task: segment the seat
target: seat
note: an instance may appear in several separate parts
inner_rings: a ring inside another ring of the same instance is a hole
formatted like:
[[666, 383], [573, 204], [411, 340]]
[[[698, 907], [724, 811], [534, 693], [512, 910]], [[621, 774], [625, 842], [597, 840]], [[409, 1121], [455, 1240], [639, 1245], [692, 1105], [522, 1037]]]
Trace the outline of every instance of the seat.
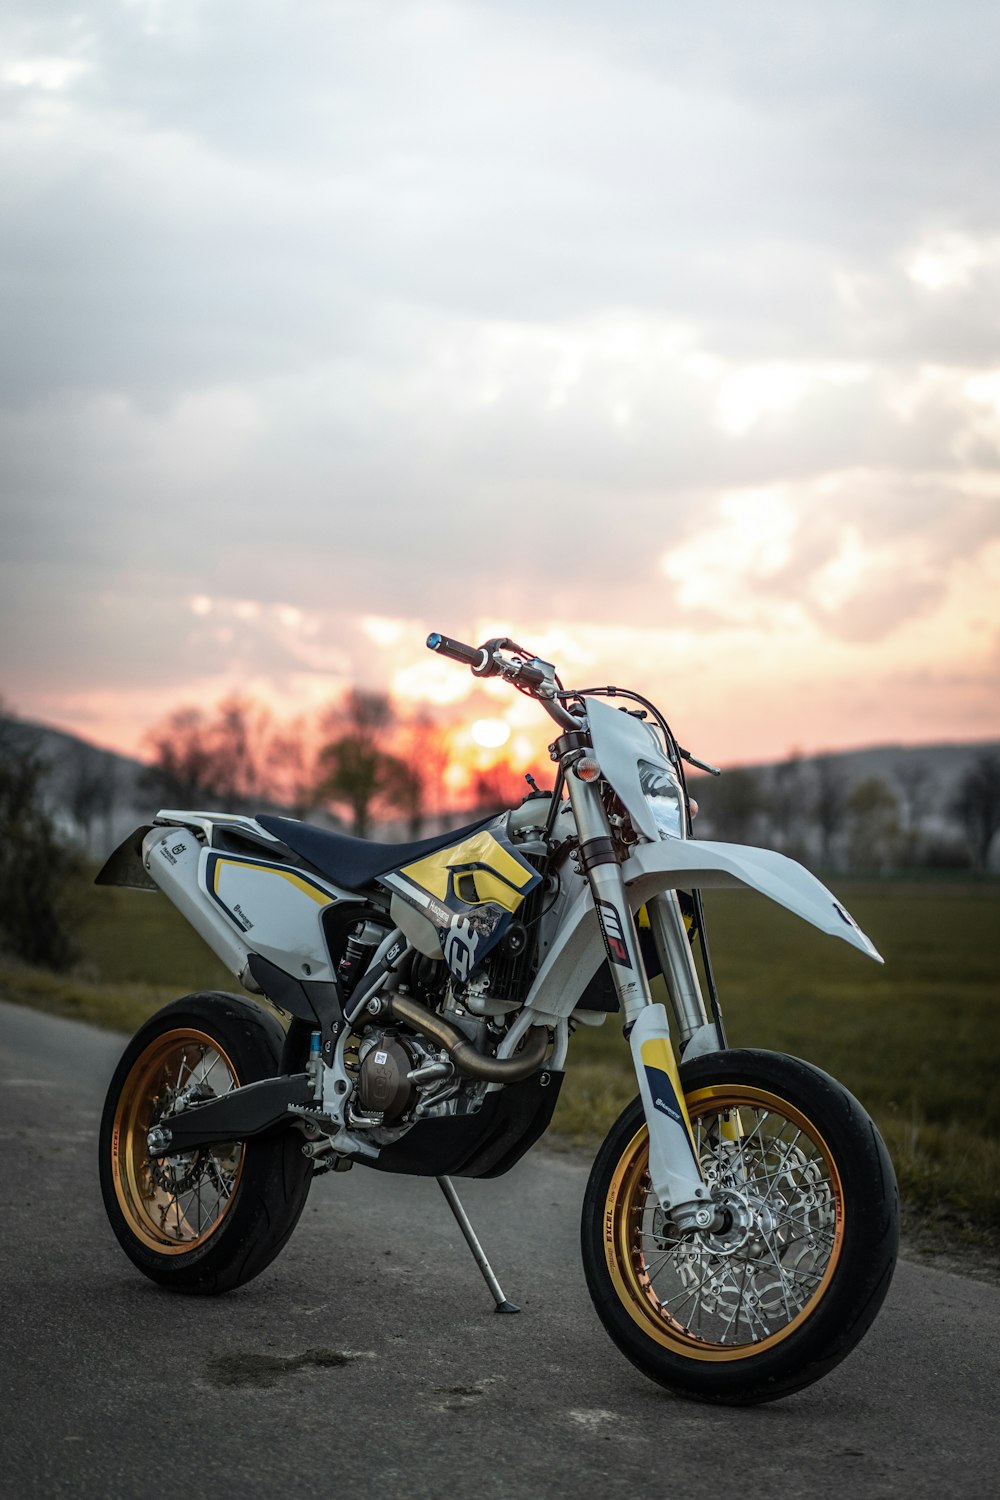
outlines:
[[348, 890], [359, 891], [368, 886], [380, 875], [458, 842], [492, 822], [493, 814], [469, 825], [424, 840], [398, 844], [375, 842], [330, 831], [294, 819], [271, 815], [258, 815], [254, 821], [328, 878]]

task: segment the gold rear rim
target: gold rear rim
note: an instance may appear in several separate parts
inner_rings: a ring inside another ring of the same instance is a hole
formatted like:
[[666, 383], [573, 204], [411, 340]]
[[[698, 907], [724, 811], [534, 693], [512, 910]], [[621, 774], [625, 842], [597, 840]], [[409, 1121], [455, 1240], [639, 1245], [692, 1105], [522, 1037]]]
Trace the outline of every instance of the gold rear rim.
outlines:
[[841, 1254], [844, 1222], [842, 1185], [833, 1156], [817, 1128], [802, 1112], [769, 1091], [737, 1083], [702, 1088], [686, 1098], [702, 1169], [716, 1199], [729, 1209], [732, 1224], [727, 1231], [679, 1238], [653, 1196], [648, 1167], [648, 1131], [643, 1123], [619, 1159], [605, 1201], [604, 1240], [607, 1269], [623, 1306], [637, 1325], [658, 1344], [687, 1358], [709, 1361], [737, 1360], [756, 1355], [786, 1339], [806, 1320], [825, 1294]]
[[181, 1154], [150, 1160], [147, 1153], [147, 1133], [185, 1102], [222, 1096], [240, 1085], [232, 1060], [212, 1037], [196, 1029], [184, 1027], [167, 1032], [151, 1041], [136, 1059], [121, 1090], [114, 1118], [111, 1152], [116, 1197], [130, 1231], [141, 1243], [163, 1255], [184, 1255], [202, 1246], [219, 1228], [232, 1205], [243, 1168], [246, 1146], [238, 1142], [215, 1144]]

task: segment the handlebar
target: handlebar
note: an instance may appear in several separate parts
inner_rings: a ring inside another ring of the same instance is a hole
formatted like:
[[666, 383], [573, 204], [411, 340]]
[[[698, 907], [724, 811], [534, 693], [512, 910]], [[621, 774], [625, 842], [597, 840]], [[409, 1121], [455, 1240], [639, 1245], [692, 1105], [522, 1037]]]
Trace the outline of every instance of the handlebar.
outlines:
[[485, 675], [485, 670], [490, 663], [490, 654], [485, 647], [471, 647], [435, 631], [428, 636], [426, 644], [429, 649], [469, 666], [480, 675]]
[[[527, 653], [514, 642], [505, 638], [495, 638], [478, 647], [472, 647], [438, 632], [431, 632], [426, 643], [429, 649], [470, 667], [475, 675], [481, 677], [499, 675], [521, 688], [533, 693], [557, 722], [564, 727], [576, 725], [576, 721], [555, 700], [554, 670], [547, 664], [536, 665], [537, 658], [530, 660]], [[501, 654], [504, 649], [518, 653], [522, 659], [510, 660]], [[536, 692], [543, 688], [547, 688], [547, 692]]]

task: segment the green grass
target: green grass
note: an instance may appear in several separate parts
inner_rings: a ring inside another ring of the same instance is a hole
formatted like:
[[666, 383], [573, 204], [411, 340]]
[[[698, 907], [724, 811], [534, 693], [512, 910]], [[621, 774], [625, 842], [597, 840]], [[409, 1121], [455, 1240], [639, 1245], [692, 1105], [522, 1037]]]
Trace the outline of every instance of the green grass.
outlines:
[[[885, 955], [884, 969], [751, 893], [705, 893], [713, 956], [730, 1042], [788, 1052], [815, 1063], [843, 1081], [875, 1117], [893, 1156], [911, 1227], [1000, 1243], [1000, 882], [835, 882], [837, 893]], [[170, 999], [196, 989], [236, 988], [235, 981], [170, 905], [158, 895], [91, 887], [77, 896], [81, 962], [69, 976], [0, 964], [0, 991], [6, 998], [128, 1031]], [[628, 1052], [616, 1016], [598, 1030], [581, 1029], [571, 1043], [570, 1062], [549, 1140], [593, 1149], [636, 1090]]]
[[73, 893], [74, 937], [82, 953], [72, 972], [61, 974], [0, 961], [0, 993], [5, 999], [131, 1033], [151, 1014], [172, 999], [197, 990], [238, 988], [235, 980], [167, 900], [157, 894], [85, 885]]
[[[885, 957], [884, 968], [749, 892], [707, 892], [705, 898], [712, 953], [730, 1043], [792, 1053], [820, 1066], [846, 1084], [876, 1119], [892, 1154], [912, 1229], [946, 1224], [974, 1237], [1000, 1245], [1000, 883], [838, 883], [837, 893]], [[570, 1062], [554, 1127], [568, 1140], [582, 1145], [600, 1137], [635, 1091], [628, 1053], [615, 1017], [597, 1031], [580, 1031], [571, 1043]]]

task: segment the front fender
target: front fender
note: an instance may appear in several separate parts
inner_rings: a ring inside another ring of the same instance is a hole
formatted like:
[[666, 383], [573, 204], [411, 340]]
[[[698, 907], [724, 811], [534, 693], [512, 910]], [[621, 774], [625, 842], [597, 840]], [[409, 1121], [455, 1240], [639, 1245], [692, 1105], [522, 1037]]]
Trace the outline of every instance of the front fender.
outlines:
[[829, 935], [842, 939], [881, 964], [884, 959], [845, 908], [817, 878], [794, 860], [772, 851], [745, 845], [673, 839], [639, 845], [621, 868], [633, 910], [658, 891], [668, 888], [748, 887], [762, 893]]
[[[881, 955], [840, 902], [819, 880], [795, 861], [775, 852], [743, 845], [671, 838], [658, 842], [639, 845], [621, 867], [631, 909], [635, 911], [657, 892], [669, 889], [697, 889], [715, 887], [742, 887], [756, 890], [829, 935], [840, 938], [881, 964]], [[570, 1015], [581, 992], [604, 959], [604, 949], [589, 887], [583, 887], [567, 912], [553, 944], [533, 982], [525, 1005], [552, 1016]]]

